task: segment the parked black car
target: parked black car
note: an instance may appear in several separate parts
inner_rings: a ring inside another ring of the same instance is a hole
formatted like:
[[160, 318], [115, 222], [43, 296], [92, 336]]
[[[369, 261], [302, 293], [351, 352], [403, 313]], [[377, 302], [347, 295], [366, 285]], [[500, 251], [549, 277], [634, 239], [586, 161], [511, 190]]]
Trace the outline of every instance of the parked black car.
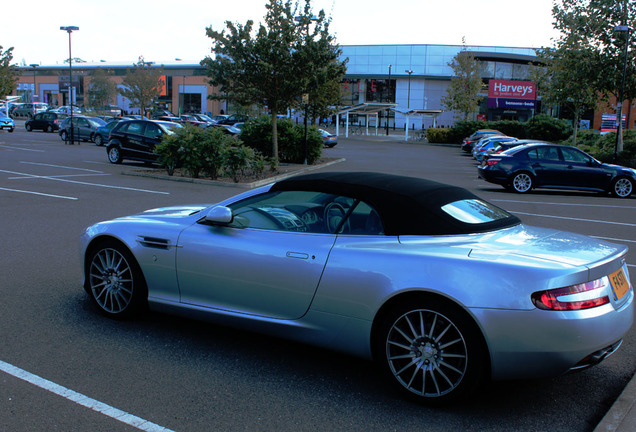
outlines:
[[[74, 140], [93, 141], [96, 130], [100, 127], [105, 125], [106, 123], [103, 119], [95, 117], [81, 116], [74, 115], [73, 117], [67, 117], [60, 126], [60, 130], [59, 135], [62, 140], [67, 141], [72, 136]], [[73, 128], [72, 135], [71, 134], [71, 123]]]
[[54, 132], [60, 129], [60, 124], [65, 116], [54, 112], [41, 112], [36, 114], [31, 118], [25, 122], [25, 128], [27, 131], [40, 130], [48, 132]]
[[468, 137], [464, 139], [461, 147], [463, 151], [468, 152], [466, 153], [471, 153], [476, 142], [483, 138], [487, 136], [495, 136], [493, 135], [502, 136], [506, 136], [500, 132], [496, 130], [490, 129], [481, 129], [476, 131]]
[[526, 193], [535, 188], [548, 188], [608, 192], [620, 198], [628, 198], [632, 193], [636, 184], [636, 169], [602, 163], [586, 153], [574, 147], [544, 143], [536, 143], [518, 146], [498, 154], [493, 154], [484, 159], [478, 169], [479, 176], [486, 181], [504, 186], [507, 189], [520, 193]]
[[147, 162], [156, 162], [157, 156], [154, 152], [156, 145], [160, 143], [163, 136], [167, 134], [173, 134], [172, 129], [184, 126], [175, 123], [152, 120], [130, 120], [120, 122], [110, 131], [110, 137], [107, 148], [107, 153], [109, 161], [114, 164], [119, 164], [125, 159], [129, 159]]
[[228, 117], [224, 119], [218, 121], [217, 124], [222, 125], [233, 125], [240, 122], [245, 122], [249, 120], [249, 118], [247, 115], [237, 114], [233, 114]]

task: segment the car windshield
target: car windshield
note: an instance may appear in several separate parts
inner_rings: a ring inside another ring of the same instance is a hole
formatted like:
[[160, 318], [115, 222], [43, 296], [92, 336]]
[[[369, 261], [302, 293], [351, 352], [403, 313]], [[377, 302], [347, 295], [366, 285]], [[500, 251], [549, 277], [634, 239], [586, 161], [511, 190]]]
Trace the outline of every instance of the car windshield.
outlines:
[[163, 130], [168, 134], [173, 134], [175, 129], [182, 128], [184, 126], [178, 123], [177, 123], [165, 121], [156, 121], [157, 124], [161, 125]]
[[91, 118], [86, 120], [93, 126], [98, 127], [105, 125], [107, 123], [103, 120], [98, 118]]

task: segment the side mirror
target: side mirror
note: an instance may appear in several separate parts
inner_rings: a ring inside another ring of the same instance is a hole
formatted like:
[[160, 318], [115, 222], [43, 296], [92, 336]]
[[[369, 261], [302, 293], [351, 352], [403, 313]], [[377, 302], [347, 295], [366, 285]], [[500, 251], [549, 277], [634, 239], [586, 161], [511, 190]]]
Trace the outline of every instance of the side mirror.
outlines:
[[204, 222], [213, 224], [218, 225], [226, 225], [232, 223], [233, 219], [233, 214], [231, 209], [227, 207], [223, 206], [215, 206], [208, 211], [204, 218], [203, 217]]

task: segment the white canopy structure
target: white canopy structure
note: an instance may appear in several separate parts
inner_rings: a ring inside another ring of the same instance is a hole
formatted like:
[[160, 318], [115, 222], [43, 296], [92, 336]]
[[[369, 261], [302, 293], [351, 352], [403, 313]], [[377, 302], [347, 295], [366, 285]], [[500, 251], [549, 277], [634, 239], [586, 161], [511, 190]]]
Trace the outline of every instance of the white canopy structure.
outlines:
[[409, 140], [408, 139], [408, 135], [410, 126], [409, 122], [410, 118], [423, 118], [428, 117], [433, 119], [433, 127], [436, 127], [436, 120], [438, 116], [442, 114], [442, 110], [417, 109], [413, 109], [405, 110], [394, 109], [394, 111], [403, 115], [406, 117], [405, 137], [405, 141]]
[[[375, 129], [376, 136], [379, 122], [377, 120], [379, 112], [391, 109], [394, 110], [397, 105], [396, 103], [361, 103], [359, 104], [343, 108], [338, 111], [337, 115], [339, 120], [341, 114], [346, 114], [345, 131], [345, 137], [349, 137], [349, 115], [352, 114], [362, 115], [366, 117], [365, 126], [366, 130], [364, 134], [368, 135], [369, 123], [369, 116], [376, 116]], [[337, 120], [336, 125], [336, 135], [339, 135], [339, 123]]]

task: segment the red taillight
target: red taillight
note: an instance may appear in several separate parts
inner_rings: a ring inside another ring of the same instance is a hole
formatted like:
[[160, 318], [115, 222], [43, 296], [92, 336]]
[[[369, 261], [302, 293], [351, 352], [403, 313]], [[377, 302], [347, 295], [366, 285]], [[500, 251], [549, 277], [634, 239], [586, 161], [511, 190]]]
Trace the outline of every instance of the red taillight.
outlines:
[[536, 292], [531, 295], [532, 302], [538, 308], [544, 310], [554, 310], [563, 311], [588, 309], [604, 305], [610, 302], [609, 297], [606, 293], [609, 282], [606, 276], [595, 281], [549, 290]]
[[499, 159], [488, 159], [485, 164], [488, 166], [491, 166], [496, 164], [501, 160]]

